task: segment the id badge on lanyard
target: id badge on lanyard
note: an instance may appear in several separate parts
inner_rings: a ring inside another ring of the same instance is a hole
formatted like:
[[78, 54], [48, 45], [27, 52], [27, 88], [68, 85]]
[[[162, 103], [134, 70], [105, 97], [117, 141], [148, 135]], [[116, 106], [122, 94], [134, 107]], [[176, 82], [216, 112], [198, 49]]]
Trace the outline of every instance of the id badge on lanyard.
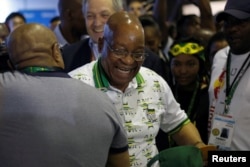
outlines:
[[219, 146], [219, 149], [226, 150], [230, 150], [231, 143], [232, 141], [232, 137], [233, 135], [235, 122], [233, 118], [230, 116], [215, 114], [214, 114], [210, 136], [209, 141], [208, 143], [214, 145]]
[[[212, 121], [212, 125], [210, 133], [209, 142], [207, 143], [218, 146], [220, 150], [230, 150], [234, 129], [235, 123], [235, 121], [232, 116], [231, 117], [228, 113], [230, 109], [230, 106], [233, 95], [242, 77], [248, 68], [249, 66], [249, 55], [247, 58], [244, 62], [242, 66], [234, 79], [231, 85], [230, 84], [230, 76], [229, 72], [231, 59], [231, 56], [230, 51], [228, 55], [226, 74], [226, 87], [225, 94], [223, 90], [222, 92], [221, 90], [220, 95], [224, 94], [225, 97], [222, 99], [225, 99], [224, 104], [224, 109], [220, 108], [221, 107], [216, 106], [214, 102], [213, 103], [212, 108], [211, 106], [210, 111], [211, 113], [211, 108], [214, 110], [218, 108], [223, 112], [222, 114], [218, 114], [213, 111], [212, 112], [213, 116]], [[225, 76], [222, 78], [225, 79]], [[222, 89], [222, 87], [219, 88]], [[218, 101], [218, 99], [215, 100]]]

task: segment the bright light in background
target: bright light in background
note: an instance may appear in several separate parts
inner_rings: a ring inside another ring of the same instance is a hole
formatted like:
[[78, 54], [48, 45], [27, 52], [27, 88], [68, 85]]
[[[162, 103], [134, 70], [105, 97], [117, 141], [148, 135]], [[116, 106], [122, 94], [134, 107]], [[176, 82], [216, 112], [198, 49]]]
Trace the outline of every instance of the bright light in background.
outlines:
[[[223, 1], [211, 1], [210, 3], [212, 11], [212, 14], [215, 15], [219, 12], [223, 11], [224, 9], [224, 7], [226, 2], [225, 0]], [[195, 14], [199, 16], [200, 15], [199, 8], [198, 10], [197, 6], [195, 6], [192, 4], [187, 4], [189, 5], [184, 5], [182, 9], [183, 9], [183, 14], [186, 15], [191, 14]]]
[[6, 17], [12, 12], [15, 12], [19, 10], [24, 8], [24, 1], [22, 0], [0, 0], [0, 5], [1, 3], [0, 8], [1, 13], [0, 18], [0, 22], [4, 22]]
[[6, 17], [12, 12], [16, 12], [22, 10], [36, 10], [36, 9], [40, 10], [45, 9], [49, 9], [49, 10], [53, 9], [57, 11], [57, 4], [58, 0], [42, 0], [44, 1], [38, 0], [0, 0], [0, 12], [1, 10], [0, 18], [0, 22], [4, 22]]
[[7, 15], [9, 14], [10, 10], [10, 2], [7, 0], [1, 0], [0, 10], [1, 12], [0, 18], [0, 22], [4, 22]]

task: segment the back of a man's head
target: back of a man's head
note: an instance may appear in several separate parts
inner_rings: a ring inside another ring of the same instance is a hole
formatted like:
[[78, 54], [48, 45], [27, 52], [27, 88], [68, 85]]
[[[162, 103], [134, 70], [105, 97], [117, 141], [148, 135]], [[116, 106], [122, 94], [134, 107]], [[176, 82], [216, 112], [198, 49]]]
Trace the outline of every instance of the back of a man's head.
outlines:
[[63, 67], [60, 61], [60, 50], [55, 36], [53, 32], [48, 28], [39, 24], [31, 24], [25, 24], [19, 27], [12, 32], [9, 36], [7, 40], [7, 46], [11, 61], [17, 69], [23, 68], [27, 66], [54, 66]]

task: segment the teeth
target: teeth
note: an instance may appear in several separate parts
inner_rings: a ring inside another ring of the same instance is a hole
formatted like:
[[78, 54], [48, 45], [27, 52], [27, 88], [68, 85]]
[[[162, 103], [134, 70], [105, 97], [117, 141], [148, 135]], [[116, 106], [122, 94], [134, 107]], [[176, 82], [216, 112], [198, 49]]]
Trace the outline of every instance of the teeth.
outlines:
[[104, 32], [103, 31], [103, 29], [99, 30], [97, 29], [93, 30], [98, 33]]
[[125, 73], [129, 73], [130, 71], [130, 69], [124, 69], [118, 68], [119, 71]]

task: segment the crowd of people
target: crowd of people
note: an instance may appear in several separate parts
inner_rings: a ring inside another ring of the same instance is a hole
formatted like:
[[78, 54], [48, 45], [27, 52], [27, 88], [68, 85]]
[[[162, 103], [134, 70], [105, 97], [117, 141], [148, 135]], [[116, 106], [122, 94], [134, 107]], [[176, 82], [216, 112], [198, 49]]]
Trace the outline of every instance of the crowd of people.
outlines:
[[[174, 3], [164, 0], [155, 0], [151, 1], [141, 0], [58, 0], [58, 8], [59, 16], [52, 18], [48, 27], [42, 25], [38, 23], [28, 23], [23, 15], [18, 12], [11, 13], [6, 19], [5, 23], [0, 23], [0, 113], [0, 166], [21, 167], [79, 166], [146, 167], [148, 162], [160, 152], [166, 149], [183, 145], [191, 145], [200, 149], [206, 165], [207, 157], [206, 148], [237, 151], [250, 150], [248, 125], [250, 121], [249, 117], [250, 97], [249, 81], [250, 29], [250, 2], [244, 1], [227, 0], [224, 10], [213, 16], [209, 0], [189, 0], [200, 10], [200, 15], [183, 15], [181, 11], [182, 6], [186, 1], [178, 0]], [[159, 161], [152, 166], [160, 166]]]

